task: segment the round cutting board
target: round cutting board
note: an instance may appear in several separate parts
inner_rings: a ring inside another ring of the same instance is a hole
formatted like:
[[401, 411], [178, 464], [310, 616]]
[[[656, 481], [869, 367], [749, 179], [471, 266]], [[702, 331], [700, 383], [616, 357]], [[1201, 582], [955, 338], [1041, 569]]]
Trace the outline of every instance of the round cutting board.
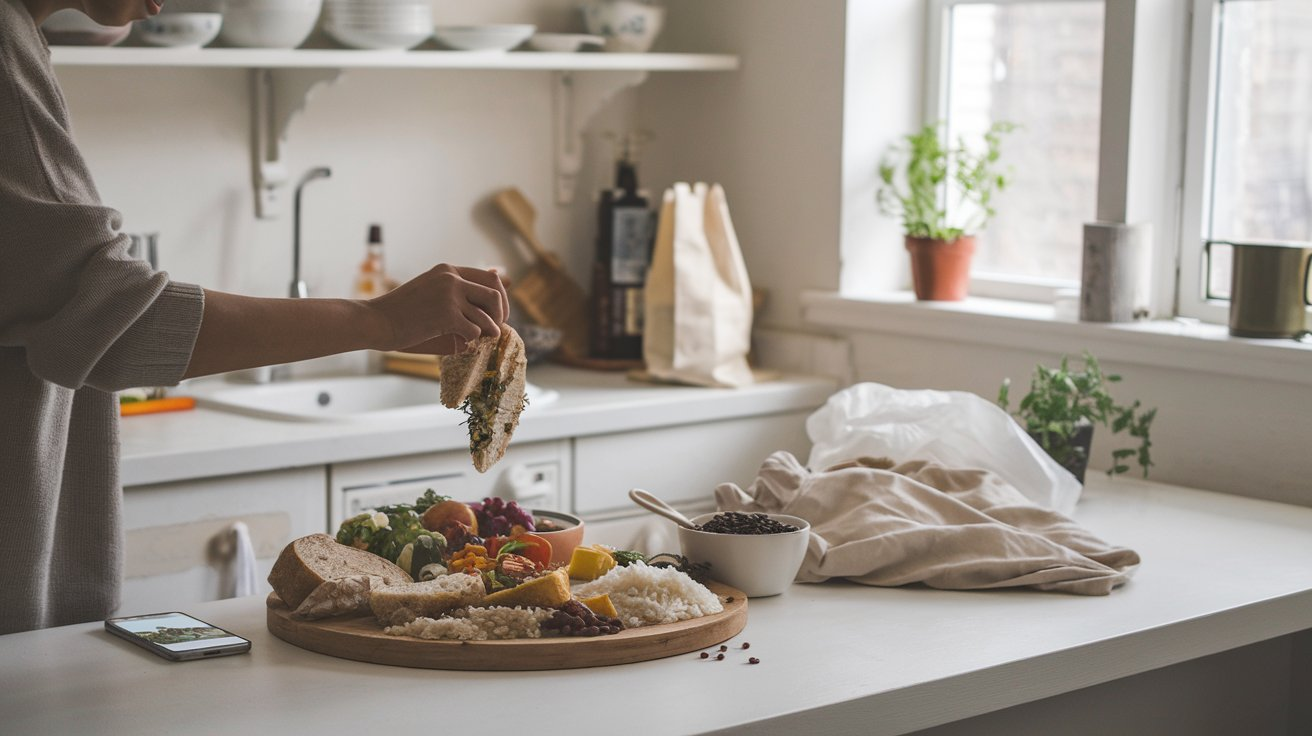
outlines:
[[319, 653], [352, 660], [407, 667], [460, 670], [543, 670], [579, 668], [641, 662], [694, 651], [721, 643], [741, 632], [747, 621], [747, 597], [739, 590], [711, 581], [706, 586], [720, 598], [725, 610], [721, 613], [685, 621], [623, 630], [617, 634], [593, 637], [564, 637], [487, 641], [461, 641], [431, 640], [387, 635], [372, 614], [307, 621], [293, 618], [289, 609], [275, 594], [268, 598], [267, 627], [274, 636], [296, 646]]

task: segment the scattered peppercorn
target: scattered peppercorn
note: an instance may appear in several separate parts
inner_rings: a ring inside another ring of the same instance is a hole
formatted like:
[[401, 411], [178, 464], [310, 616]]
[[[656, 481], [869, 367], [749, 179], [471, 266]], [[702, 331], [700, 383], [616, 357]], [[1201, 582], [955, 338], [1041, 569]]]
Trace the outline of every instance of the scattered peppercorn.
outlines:
[[700, 531], [727, 534], [743, 534], [752, 535], [785, 533], [798, 531], [798, 527], [777, 521], [762, 513], [753, 513], [749, 514], [731, 511], [717, 514], [704, 524], [698, 527]]
[[734, 602], [735, 598], [732, 596], [728, 596], [726, 599], [725, 603], [730, 603]]
[[705, 659], [709, 658], [709, 654], [706, 652], [701, 652], [699, 656], [700, 656], [701, 659]]
[[725, 656], [723, 653], [719, 653], [716, 657], [717, 661], [721, 661], [724, 660]]
[[750, 648], [750, 643], [748, 642], [743, 642], [741, 646], [741, 648], [745, 650], [746, 649]]
[[728, 649], [727, 645], [722, 645], [719, 647], [719, 651], [724, 652], [728, 650]]
[[754, 657], [750, 657], [748, 661], [749, 664], [757, 664], [761, 661], [758, 658]]

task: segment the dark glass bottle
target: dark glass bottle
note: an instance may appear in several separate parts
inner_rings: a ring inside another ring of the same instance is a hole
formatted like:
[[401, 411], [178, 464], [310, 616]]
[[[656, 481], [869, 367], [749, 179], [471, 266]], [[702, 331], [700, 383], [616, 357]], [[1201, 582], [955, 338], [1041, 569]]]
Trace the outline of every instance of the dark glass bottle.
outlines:
[[631, 153], [636, 140], [631, 136], [626, 142], [616, 163], [616, 186], [601, 193], [598, 211], [598, 235], [592, 282], [592, 304], [591, 355], [597, 359], [638, 360], [642, 358], [643, 293], [654, 234], [654, 218], [647, 198], [639, 191], [636, 164]]

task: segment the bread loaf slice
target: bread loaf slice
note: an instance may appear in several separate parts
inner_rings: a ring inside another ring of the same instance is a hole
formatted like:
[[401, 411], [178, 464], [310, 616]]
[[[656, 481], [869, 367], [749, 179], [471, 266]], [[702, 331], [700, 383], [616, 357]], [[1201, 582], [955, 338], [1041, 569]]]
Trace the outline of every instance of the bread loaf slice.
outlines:
[[326, 581], [309, 594], [292, 612], [296, 617], [312, 620], [369, 611], [369, 590], [384, 586], [382, 578], [377, 576], [357, 575]]
[[499, 385], [505, 387], [497, 403], [496, 415], [491, 427], [492, 438], [485, 446], [472, 453], [475, 468], [482, 474], [494, 465], [504, 456], [525, 405], [526, 385], [526, 355], [524, 343], [518, 333], [508, 328], [509, 334], [500, 349], [501, 353], [498, 368]]
[[383, 587], [370, 591], [369, 604], [374, 614], [383, 625], [401, 625], [420, 617], [437, 618], [455, 609], [478, 603], [484, 596], [484, 586], [481, 576], [462, 573], [454, 573], [421, 582]]
[[326, 581], [357, 576], [378, 576], [386, 586], [412, 582], [412, 578], [400, 568], [383, 558], [366, 551], [338, 543], [333, 537], [325, 534], [314, 534], [294, 540], [280, 554], [269, 575], [268, 580], [273, 589], [290, 609], [296, 610], [310, 594]]

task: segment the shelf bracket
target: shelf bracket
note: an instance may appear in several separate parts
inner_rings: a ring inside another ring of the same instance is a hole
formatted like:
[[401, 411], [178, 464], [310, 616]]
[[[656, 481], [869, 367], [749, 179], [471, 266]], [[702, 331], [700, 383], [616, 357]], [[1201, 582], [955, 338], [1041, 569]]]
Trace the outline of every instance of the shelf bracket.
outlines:
[[284, 188], [290, 178], [283, 158], [290, 122], [305, 109], [308, 99], [318, 87], [334, 82], [341, 75], [341, 68], [298, 68], [274, 69], [258, 68], [251, 70], [252, 120], [253, 137], [252, 159], [256, 214], [259, 219], [270, 219], [278, 217], [283, 208]]
[[593, 117], [616, 95], [626, 89], [639, 85], [647, 79], [649, 72], [641, 70], [622, 71], [591, 71], [577, 75], [571, 71], [553, 72], [553, 108], [556, 197], [557, 206], [571, 205], [576, 195], [577, 181], [583, 165], [583, 132]]

